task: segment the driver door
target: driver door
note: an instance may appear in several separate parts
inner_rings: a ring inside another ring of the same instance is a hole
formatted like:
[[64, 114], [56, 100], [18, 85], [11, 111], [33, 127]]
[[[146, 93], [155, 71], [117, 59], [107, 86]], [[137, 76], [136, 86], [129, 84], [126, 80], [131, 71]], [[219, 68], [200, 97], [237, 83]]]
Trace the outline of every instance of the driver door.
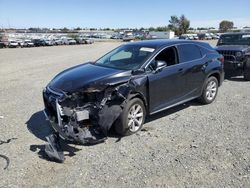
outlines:
[[[148, 72], [149, 88], [149, 106], [151, 114], [161, 110], [162, 109], [175, 104], [180, 101], [183, 94], [183, 89], [185, 81], [182, 73], [183, 73], [182, 65], [178, 63], [178, 57], [176, 47], [169, 47], [162, 50], [150, 63], [146, 68]], [[156, 67], [154, 67], [156, 61], [165, 61], [167, 66], [155, 72]]]

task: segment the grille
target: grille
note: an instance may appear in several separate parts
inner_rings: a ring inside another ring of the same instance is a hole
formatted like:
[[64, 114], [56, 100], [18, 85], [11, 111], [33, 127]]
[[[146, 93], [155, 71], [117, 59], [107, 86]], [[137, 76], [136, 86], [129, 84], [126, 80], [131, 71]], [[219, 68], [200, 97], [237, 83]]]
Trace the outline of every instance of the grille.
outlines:
[[222, 55], [223, 55], [225, 60], [228, 61], [236, 61], [236, 51], [232, 51], [222, 50], [217, 51]]

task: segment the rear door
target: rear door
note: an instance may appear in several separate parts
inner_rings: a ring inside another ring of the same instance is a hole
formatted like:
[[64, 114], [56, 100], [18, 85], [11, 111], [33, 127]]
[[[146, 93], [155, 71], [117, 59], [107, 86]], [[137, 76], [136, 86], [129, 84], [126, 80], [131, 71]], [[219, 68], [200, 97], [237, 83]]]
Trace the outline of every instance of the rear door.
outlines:
[[204, 71], [206, 67], [208, 64], [206, 61], [205, 56], [203, 56], [201, 52], [200, 47], [195, 44], [181, 44], [177, 46], [179, 57], [179, 62], [182, 66], [183, 70], [183, 74], [185, 78], [185, 83], [183, 89], [184, 94], [185, 92], [185, 99], [189, 99], [190, 98], [195, 97], [199, 94], [205, 78], [205, 74]]

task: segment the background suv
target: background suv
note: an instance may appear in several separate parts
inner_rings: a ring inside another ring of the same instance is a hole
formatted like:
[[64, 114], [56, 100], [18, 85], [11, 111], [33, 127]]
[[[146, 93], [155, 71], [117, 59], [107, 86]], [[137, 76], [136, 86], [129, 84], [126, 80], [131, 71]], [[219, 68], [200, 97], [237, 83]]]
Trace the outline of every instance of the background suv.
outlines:
[[216, 49], [219, 53], [223, 55], [225, 59], [225, 72], [227, 77], [240, 76], [244, 75], [245, 80], [246, 80], [250, 81], [250, 33], [229, 33], [225, 34], [222, 34], [217, 44], [217, 48]]

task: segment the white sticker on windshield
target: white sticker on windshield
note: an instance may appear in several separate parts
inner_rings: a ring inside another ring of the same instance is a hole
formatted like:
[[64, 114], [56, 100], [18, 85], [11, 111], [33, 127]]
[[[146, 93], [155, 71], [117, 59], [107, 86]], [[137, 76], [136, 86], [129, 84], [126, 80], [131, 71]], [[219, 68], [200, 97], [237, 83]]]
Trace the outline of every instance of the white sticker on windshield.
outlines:
[[242, 38], [250, 38], [250, 35], [242, 35]]
[[140, 51], [150, 52], [154, 52], [156, 50], [153, 48], [143, 47], [139, 49], [141, 50]]

